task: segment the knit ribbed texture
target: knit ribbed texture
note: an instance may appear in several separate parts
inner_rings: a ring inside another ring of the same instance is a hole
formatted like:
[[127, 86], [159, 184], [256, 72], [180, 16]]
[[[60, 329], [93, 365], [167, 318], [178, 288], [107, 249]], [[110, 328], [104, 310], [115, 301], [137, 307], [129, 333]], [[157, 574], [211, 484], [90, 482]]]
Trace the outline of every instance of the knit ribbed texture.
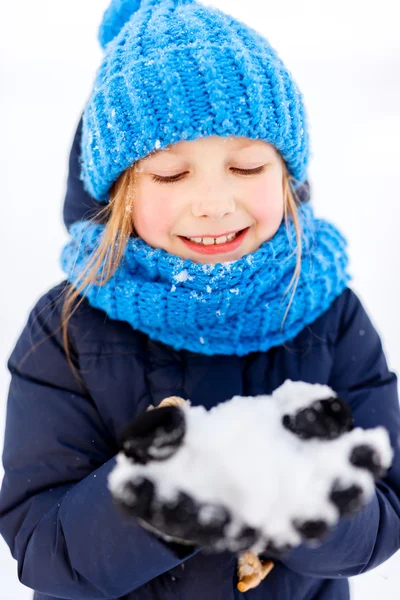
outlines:
[[294, 180], [295, 190], [307, 179], [307, 167], [310, 153], [306, 113], [301, 94], [291, 74], [267, 40], [251, 28], [214, 7], [201, 5], [192, 0], [114, 0], [105, 14], [99, 34], [105, 53], [83, 115], [81, 177], [89, 194], [99, 201], [108, 201], [110, 186], [128, 166], [155, 151], [180, 141], [215, 135], [224, 137], [239, 136], [263, 140], [273, 145], [281, 154]]
[[[263, 244], [254, 252], [234, 261], [215, 264], [202, 264], [170, 254], [162, 249], [154, 249], [139, 238], [130, 237], [122, 262], [113, 277], [103, 286], [88, 286], [84, 292], [90, 304], [105, 311], [110, 318], [129, 322], [132, 327], [145, 333], [152, 339], [162, 342], [178, 350], [183, 349], [208, 355], [221, 354], [242, 356], [254, 351], [264, 351], [292, 339], [306, 326], [322, 314], [345, 288], [351, 276], [347, 273], [348, 258], [346, 251], [347, 242], [337, 229], [327, 221], [315, 219], [311, 205], [305, 204], [299, 210], [300, 223], [303, 229], [301, 275], [292, 304], [282, 330], [281, 326], [291, 293], [283, 297], [293, 275], [296, 263], [296, 242], [294, 226], [290, 219], [288, 233], [284, 220], [273, 238]], [[81, 221], [71, 227], [71, 240], [63, 249], [61, 263], [69, 281], [76, 282], [84, 266], [101, 239], [105, 226]]]

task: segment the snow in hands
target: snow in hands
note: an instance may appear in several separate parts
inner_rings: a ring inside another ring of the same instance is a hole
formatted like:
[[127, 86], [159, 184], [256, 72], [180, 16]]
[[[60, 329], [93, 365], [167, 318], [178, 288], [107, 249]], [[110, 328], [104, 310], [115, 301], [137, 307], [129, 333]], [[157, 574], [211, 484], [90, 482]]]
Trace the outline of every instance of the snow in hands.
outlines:
[[265, 552], [272, 557], [279, 557], [303, 542], [316, 547], [328, 535], [341, 517], [354, 515], [373, 498], [375, 480], [384, 477], [391, 464], [393, 453], [387, 431], [382, 427], [366, 430], [354, 427], [349, 406], [328, 386], [288, 380], [270, 395], [247, 397], [236, 396], [208, 410], [201, 406], [192, 407], [188, 401], [181, 406], [169, 406], [141, 414], [122, 432], [116, 465], [109, 476], [108, 485], [114, 501], [126, 514], [138, 519], [142, 525], [167, 540], [202, 546], [204, 551]]

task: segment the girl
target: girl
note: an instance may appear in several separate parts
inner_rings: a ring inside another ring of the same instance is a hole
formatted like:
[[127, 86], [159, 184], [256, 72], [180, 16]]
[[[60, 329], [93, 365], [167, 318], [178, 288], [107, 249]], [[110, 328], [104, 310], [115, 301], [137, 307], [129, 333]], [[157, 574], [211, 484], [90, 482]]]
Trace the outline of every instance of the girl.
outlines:
[[400, 425], [396, 375], [389, 371], [378, 334], [349, 283], [345, 240], [333, 226], [314, 217], [307, 182], [309, 142], [304, 101], [292, 77], [266, 39], [221, 11], [187, 0], [114, 0], [104, 16], [99, 38], [106, 52], [74, 139], [63, 218], [72, 236], [61, 257], [67, 280], [45, 294], [35, 306], [8, 362], [12, 377], [8, 403], [3, 459], [5, 473], [0, 496], [0, 530], [17, 562], [20, 581], [35, 591], [33, 600], [97, 598], [154, 599], [232, 599], [244, 596], [236, 589], [236, 555], [226, 552], [211, 556], [192, 547], [159, 538], [137, 523], [124, 519], [114, 506], [106, 483], [114, 465], [120, 434], [135, 417], [173, 394], [209, 408], [236, 395], [270, 394], [287, 379], [330, 385], [351, 408], [355, 425], [364, 429], [382, 425], [388, 430], [395, 451], [390, 474], [376, 482], [374, 499], [350, 519], [344, 518], [318, 549], [300, 545], [280, 559], [266, 579], [246, 596], [255, 600], [345, 600], [350, 597], [347, 578], [376, 567], [398, 551], [400, 535], [400, 460], [397, 441]]

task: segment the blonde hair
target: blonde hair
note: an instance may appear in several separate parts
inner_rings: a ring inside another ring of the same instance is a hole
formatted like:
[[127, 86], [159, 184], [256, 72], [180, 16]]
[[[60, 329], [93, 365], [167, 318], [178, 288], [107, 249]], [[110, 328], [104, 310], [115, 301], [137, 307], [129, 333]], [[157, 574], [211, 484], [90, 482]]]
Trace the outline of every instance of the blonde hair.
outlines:
[[[110, 201], [93, 220], [105, 223], [104, 234], [98, 247], [94, 252], [81, 274], [77, 283], [72, 283], [66, 288], [61, 316], [61, 323], [64, 345], [68, 361], [73, 371], [80, 378], [70, 356], [68, 336], [68, 324], [71, 318], [84, 299], [84, 289], [91, 284], [102, 286], [112, 277], [118, 267], [130, 236], [137, 237], [131, 213], [134, 196], [134, 188], [136, 172], [135, 163], [123, 172], [110, 189]], [[293, 188], [294, 179], [289, 174], [285, 163], [279, 155], [283, 168], [284, 217], [287, 229], [289, 214], [292, 219], [296, 235], [296, 246], [295, 250], [297, 257], [295, 270], [288, 287], [285, 291], [283, 297], [294, 287], [282, 322], [282, 329], [294, 296], [300, 275], [302, 250], [301, 235], [301, 228], [297, 213], [297, 207], [299, 200]]]

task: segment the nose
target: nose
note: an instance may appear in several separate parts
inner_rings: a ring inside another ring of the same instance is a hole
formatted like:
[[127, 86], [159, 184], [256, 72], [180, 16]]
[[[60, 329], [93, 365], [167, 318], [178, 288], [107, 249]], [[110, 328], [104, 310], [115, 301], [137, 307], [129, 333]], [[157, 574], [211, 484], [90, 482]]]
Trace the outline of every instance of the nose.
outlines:
[[235, 212], [235, 201], [230, 191], [207, 187], [199, 191], [199, 197], [192, 201], [192, 212], [195, 217], [202, 217], [204, 216], [215, 219], [219, 219], [227, 215]]

